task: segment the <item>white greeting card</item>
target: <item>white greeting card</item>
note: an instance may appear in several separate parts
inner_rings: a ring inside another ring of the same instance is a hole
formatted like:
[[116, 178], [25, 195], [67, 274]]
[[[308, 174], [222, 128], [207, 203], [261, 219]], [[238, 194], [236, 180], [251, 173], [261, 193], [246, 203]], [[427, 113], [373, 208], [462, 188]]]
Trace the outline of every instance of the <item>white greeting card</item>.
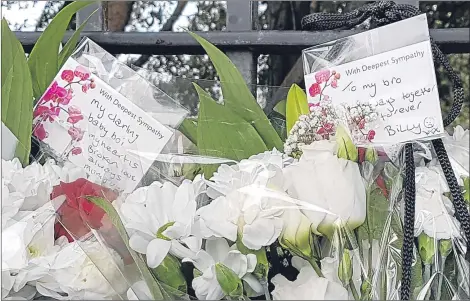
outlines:
[[[407, 46], [315, 72], [305, 76], [305, 81], [309, 103], [314, 105], [324, 101], [329, 101], [337, 107], [348, 108], [345, 112], [353, 115], [346, 118], [353, 119], [357, 116], [363, 116], [356, 111], [364, 109], [371, 110], [375, 118], [368, 123], [367, 132], [363, 132], [364, 126], [359, 123], [353, 130], [352, 136], [356, 143], [361, 144], [365, 141], [359, 137], [365, 137], [368, 143], [380, 144], [385, 145], [436, 137], [445, 133], [442, 119], [432, 54], [429, 40]], [[368, 106], [357, 106], [361, 103]]]
[[88, 174], [100, 180], [102, 185], [121, 191], [130, 192], [136, 187], [152, 163], [152, 160], [142, 160], [138, 154], [142, 152], [158, 155], [172, 135], [172, 131], [160, 123], [73, 59], [69, 58], [43, 96], [39, 101], [34, 111], [34, 124], [33, 133], [36, 138], [51, 148], [58, 155], [85, 169]]

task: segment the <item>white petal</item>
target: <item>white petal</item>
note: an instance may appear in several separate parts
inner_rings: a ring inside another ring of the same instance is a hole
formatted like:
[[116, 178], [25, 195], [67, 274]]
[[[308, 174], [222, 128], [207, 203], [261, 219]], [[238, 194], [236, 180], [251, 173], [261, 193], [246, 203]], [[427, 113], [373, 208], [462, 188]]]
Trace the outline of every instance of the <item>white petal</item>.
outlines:
[[251, 288], [256, 294], [255, 296], [258, 296], [263, 294], [264, 292], [263, 286], [261, 285], [260, 281], [255, 278], [252, 274], [245, 274], [247, 275], [243, 276], [243, 281], [245, 281]]
[[257, 260], [256, 255], [252, 254], [248, 254], [247, 257], [247, 273], [249, 273], [253, 272], [256, 267], [257, 263]]
[[208, 254], [213, 258], [215, 262], [222, 262], [227, 255], [230, 249], [228, 243], [225, 239], [221, 238], [216, 239], [208, 240], [207, 239], [205, 248]]
[[291, 265], [299, 271], [304, 267], [306, 267], [310, 266], [310, 263], [304, 259], [300, 257], [296, 256], [293, 256], [291, 260]]
[[190, 249], [184, 246], [179, 242], [176, 240], [172, 240], [171, 243], [170, 253], [175, 256], [179, 258], [189, 258], [191, 259], [195, 257], [196, 256], [196, 252], [191, 251]]
[[147, 263], [150, 268], [155, 268], [160, 265], [160, 264], [168, 253], [170, 249], [171, 245], [171, 241], [169, 241], [161, 239], [153, 239], [149, 244], [147, 248], [146, 256], [147, 258]]
[[244, 276], [246, 274], [247, 270], [248, 263], [247, 262], [247, 257], [236, 250], [232, 250], [234, 251], [230, 251], [226, 257], [222, 262], [222, 263], [236, 273], [240, 278]]
[[209, 286], [207, 298], [206, 300], [219, 300], [223, 298], [224, 296], [224, 294], [216, 278], [214, 277], [215, 278], [211, 281], [211, 285]]
[[194, 236], [190, 236], [182, 239], [180, 241], [184, 243], [188, 248], [194, 252], [200, 251], [202, 243], [202, 239]]
[[136, 234], [134, 234], [130, 237], [129, 242], [129, 246], [135, 251], [142, 254], [146, 254], [148, 246], [151, 240], [149, 240], [140, 235]]
[[197, 269], [202, 272], [206, 271], [210, 266], [215, 264], [214, 260], [213, 259], [206, 251], [202, 250], [198, 252], [197, 252], [195, 257], [193, 259], [187, 258], [183, 259], [183, 262], [192, 262]]
[[245, 225], [243, 228], [243, 235], [242, 240], [244, 245], [248, 248], [254, 250], [259, 250], [263, 246], [267, 246], [273, 243], [279, 236], [282, 231], [282, 227], [283, 223], [282, 219], [276, 218], [270, 219], [258, 219], [254, 221], [251, 225]]

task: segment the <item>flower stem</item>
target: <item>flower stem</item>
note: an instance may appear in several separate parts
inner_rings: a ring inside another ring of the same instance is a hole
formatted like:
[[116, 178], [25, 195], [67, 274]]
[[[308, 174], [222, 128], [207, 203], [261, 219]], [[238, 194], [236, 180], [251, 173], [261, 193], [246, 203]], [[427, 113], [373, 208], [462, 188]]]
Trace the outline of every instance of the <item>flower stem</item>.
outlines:
[[263, 288], [265, 296], [265, 300], [270, 301], [271, 299], [269, 290], [268, 286], [268, 282], [265, 280], [261, 280], [260, 282]]
[[439, 264], [439, 268], [440, 266], [438, 273], [439, 273], [438, 278], [438, 283], [436, 296], [435, 300], [440, 300], [441, 296], [441, 289], [443, 280], [443, 276], [445, 267], [446, 256], [441, 256]]
[[[428, 284], [426, 283], [430, 280], [431, 266], [430, 264], [425, 264], [424, 267], [424, 274], [423, 276], [424, 284]], [[424, 300], [428, 300], [430, 296], [431, 289], [429, 287], [429, 289], [425, 296]]]
[[349, 286], [351, 290], [353, 296], [355, 300], [360, 300], [360, 298], [358, 294], [352, 279], [349, 282]]
[[316, 261], [314, 258], [307, 258], [307, 260], [311, 265], [319, 277], [324, 277], [324, 275], [322, 274], [321, 270]]

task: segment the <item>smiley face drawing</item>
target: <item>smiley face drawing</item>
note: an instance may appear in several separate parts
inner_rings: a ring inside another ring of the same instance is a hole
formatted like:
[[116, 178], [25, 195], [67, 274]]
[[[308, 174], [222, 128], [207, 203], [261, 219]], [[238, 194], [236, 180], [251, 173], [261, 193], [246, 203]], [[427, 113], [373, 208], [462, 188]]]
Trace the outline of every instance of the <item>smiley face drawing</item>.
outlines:
[[434, 118], [430, 117], [426, 117], [424, 120], [424, 126], [427, 128], [433, 128], [435, 124], [435, 122]]

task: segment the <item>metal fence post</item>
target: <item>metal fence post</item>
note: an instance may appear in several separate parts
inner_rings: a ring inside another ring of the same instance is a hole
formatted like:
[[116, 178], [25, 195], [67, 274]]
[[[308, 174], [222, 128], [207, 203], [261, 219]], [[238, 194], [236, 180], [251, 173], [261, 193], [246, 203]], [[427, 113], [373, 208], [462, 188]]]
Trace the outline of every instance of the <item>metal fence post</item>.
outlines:
[[[238, 32], [247, 31], [252, 31], [253, 27], [253, 16], [256, 11], [257, 3], [258, 2], [233, 0], [231, 1], [227, 1], [227, 21], [226, 23], [227, 31], [234, 31]], [[246, 51], [237, 51], [235, 52], [227, 51], [227, 54], [240, 71], [247, 84], [251, 85], [255, 85], [257, 81], [257, 55], [248, 50]], [[236, 38], [233, 43], [237, 43]]]
[[84, 31], [103, 31], [106, 29], [105, 22], [105, 10], [103, 9], [103, 5], [101, 1], [94, 3], [87, 6], [78, 11], [76, 15], [76, 25], [77, 29], [95, 10], [97, 10], [90, 18], [84, 28]]

